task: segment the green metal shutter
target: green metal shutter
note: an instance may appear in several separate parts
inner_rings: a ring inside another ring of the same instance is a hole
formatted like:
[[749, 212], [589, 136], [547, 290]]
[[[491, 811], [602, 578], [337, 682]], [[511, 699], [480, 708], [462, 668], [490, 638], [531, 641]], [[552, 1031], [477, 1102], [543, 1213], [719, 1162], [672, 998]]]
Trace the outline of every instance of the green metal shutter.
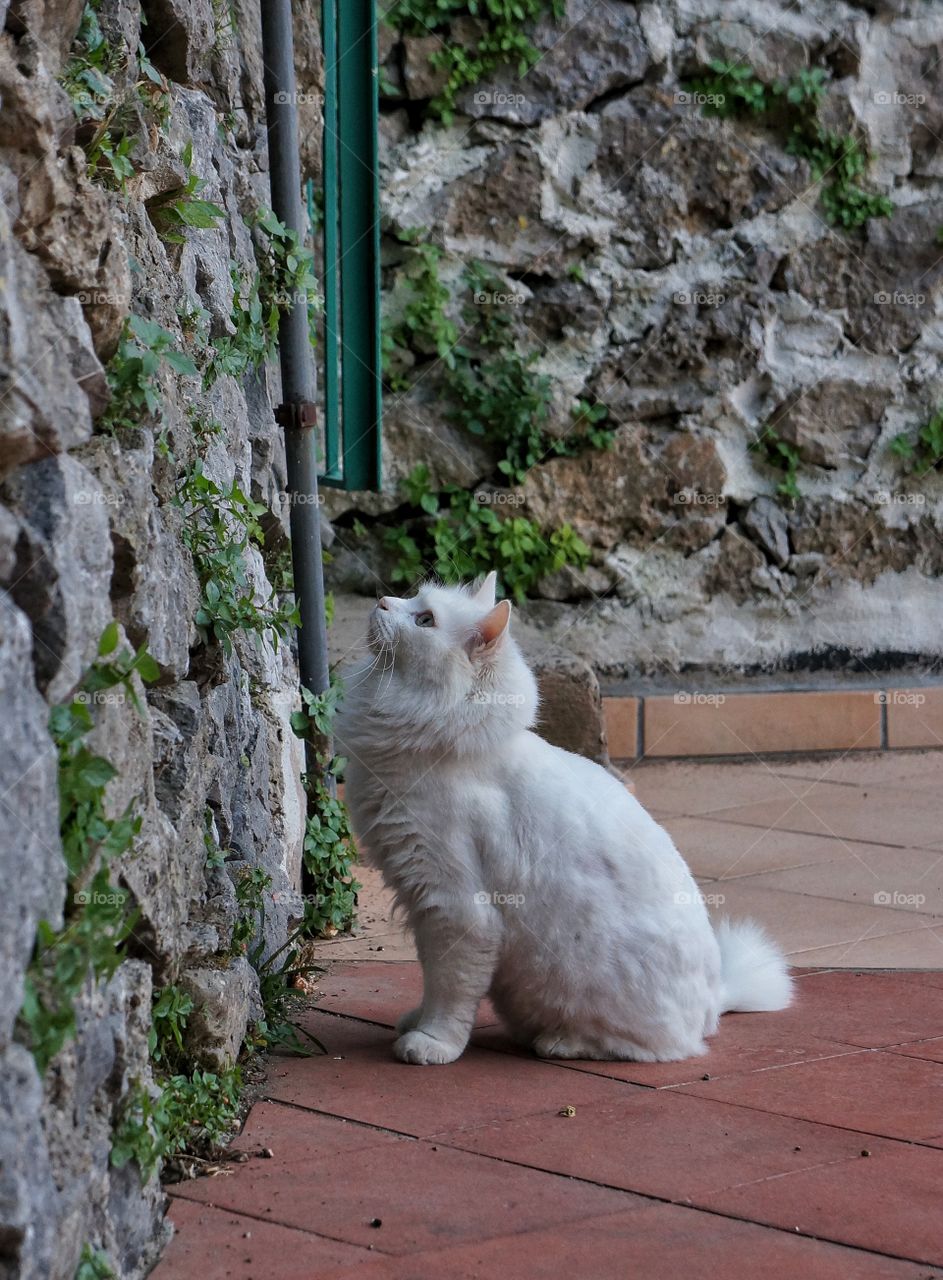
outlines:
[[325, 465], [320, 483], [349, 490], [380, 490], [381, 385], [378, 156], [377, 151], [378, 91], [376, 0], [322, 0], [322, 25], [325, 75], [323, 154], [324, 192], [323, 241], [325, 315], [323, 368]]

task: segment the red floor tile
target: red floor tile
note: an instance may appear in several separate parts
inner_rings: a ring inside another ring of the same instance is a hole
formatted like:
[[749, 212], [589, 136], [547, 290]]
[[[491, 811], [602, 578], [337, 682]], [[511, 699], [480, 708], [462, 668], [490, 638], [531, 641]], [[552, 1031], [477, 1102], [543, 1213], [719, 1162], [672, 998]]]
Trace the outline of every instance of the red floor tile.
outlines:
[[300, 1060], [283, 1059], [270, 1063], [266, 1093], [271, 1098], [415, 1135], [431, 1134], [440, 1129], [481, 1123], [486, 1120], [538, 1112], [554, 1116], [567, 1103], [616, 1101], [635, 1089], [634, 1085], [566, 1071], [532, 1058], [518, 1058], [471, 1048], [460, 1060], [445, 1067], [423, 1068], [401, 1064], [392, 1057], [393, 1034], [385, 1027], [315, 1013], [304, 1022], [330, 1049], [329, 1055]]
[[[862, 1136], [844, 1130], [686, 1096], [672, 1091], [647, 1091], [615, 1106], [577, 1107], [573, 1118], [533, 1116], [437, 1134], [436, 1142], [661, 1198], [695, 1200], [720, 1187], [778, 1176], [817, 1165], [856, 1158], [862, 1148]], [[870, 1144], [888, 1145], [872, 1138]]]
[[894, 979], [905, 982], [909, 982], [926, 987], [934, 987], [943, 988], [943, 969], [936, 970], [896, 970], [890, 974]]
[[321, 1159], [316, 1149], [297, 1162], [257, 1161], [237, 1167], [233, 1176], [180, 1184], [177, 1195], [337, 1239], [388, 1253], [403, 1254], [499, 1234], [511, 1234], [626, 1210], [647, 1202], [625, 1193], [478, 1156], [437, 1144], [389, 1138], [384, 1143], [345, 1155], [336, 1162]]
[[374, 1253], [369, 1264], [332, 1272], [319, 1280], [393, 1280], [474, 1280], [483, 1276], [482, 1272], [469, 1270], [460, 1258], [452, 1259], [449, 1253], [438, 1251], [431, 1253], [411, 1254], [407, 1256], [382, 1255]]
[[834, 1057], [744, 1076], [679, 1086], [685, 1094], [725, 1101], [780, 1115], [786, 1115], [886, 1137], [917, 1140], [937, 1135], [943, 1126], [943, 1064], [877, 1050]]
[[627, 1213], [588, 1220], [562, 1228], [498, 1238], [413, 1257], [408, 1270], [401, 1270], [403, 1259], [368, 1269], [345, 1269], [334, 1273], [329, 1280], [350, 1280], [359, 1275], [380, 1280], [435, 1280], [460, 1276], [489, 1280], [500, 1275], [519, 1280], [558, 1280], [562, 1276], [583, 1276], [593, 1280], [624, 1280], [629, 1277], [651, 1280], [682, 1277], [686, 1280], [780, 1280], [914, 1280], [931, 1280], [941, 1272], [895, 1259], [869, 1255], [848, 1248], [678, 1206], [654, 1205]]
[[421, 999], [422, 979], [420, 965], [412, 963], [384, 963], [364, 961], [332, 965], [329, 972], [317, 980], [317, 1008], [326, 1012], [342, 1014], [392, 1026], [401, 1015], [417, 1005]]
[[876, 1152], [871, 1141], [872, 1156], [742, 1187], [720, 1190], [705, 1198], [709, 1206], [737, 1216], [899, 1257], [937, 1265], [943, 1264], [943, 1151], [898, 1143], [893, 1150]]
[[169, 1215], [175, 1229], [174, 1237], [151, 1276], [156, 1280], [258, 1280], [317, 1280], [341, 1268], [356, 1267], [372, 1258], [365, 1249], [221, 1210], [174, 1197]]
[[865, 790], [825, 781], [820, 783], [790, 784], [792, 794], [781, 795], [774, 800], [736, 804], [731, 807], [711, 809], [711, 818], [757, 827], [824, 835], [854, 841], [858, 840], [901, 847], [934, 848], [941, 837], [939, 809], [934, 795], [875, 785]]
[[337, 1159], [354, 1150], [388, 1141], [391, 1135], [377, 1128], [330, 1116], [323, 1116], [295, 1106], [260, 1100], [253, 1106], [240, 1135], [233, 1141], [231, 1149], [257, 1157], [261, 1150], [271, 1150], [274, 1159], [283, 1160], [302, 1158], [316, 1150], [322, 1159]]
[[[420, 964], [407, 962], [395, 964], [365, 961], [335, 964], [318, 982], [317, 1007], [325, 1012], [339, 1013], [393, 1027], [400, 1016], [418, 1005], [422, 994], [422, 975]], [[498, 1019], [488, 1000], [483, 1000], [476, 1026], [493, 1025]]]
[[832, 970], [801, 975], [796, 984], [796, 1000], [789, 1009], [768, 1015], [740, 1015], [777, 1018], [782, 1034], [787, 1030], [801, 1036], [812, 1036], [865, 1048], [874, 1048], [943, 1035], [943, 988], [935, 984], [904, 980], [898, 974]]
[[928, 1060], [943, 1064], [943, 1036], [939, 1038], [912, 1042], [905, 1045], [896, 1046], [886, 1051], [893, 1053]]

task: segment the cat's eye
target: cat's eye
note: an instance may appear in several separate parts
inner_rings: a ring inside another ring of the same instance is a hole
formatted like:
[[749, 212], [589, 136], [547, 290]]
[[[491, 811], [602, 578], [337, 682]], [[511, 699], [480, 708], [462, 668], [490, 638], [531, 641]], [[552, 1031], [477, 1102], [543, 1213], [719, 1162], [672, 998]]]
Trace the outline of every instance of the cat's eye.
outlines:
[[420, 627], [431, 627], [435, 626], [434, 614], [430, 611], [424, 611], [416, 615], [415, 620], [415, 624]]

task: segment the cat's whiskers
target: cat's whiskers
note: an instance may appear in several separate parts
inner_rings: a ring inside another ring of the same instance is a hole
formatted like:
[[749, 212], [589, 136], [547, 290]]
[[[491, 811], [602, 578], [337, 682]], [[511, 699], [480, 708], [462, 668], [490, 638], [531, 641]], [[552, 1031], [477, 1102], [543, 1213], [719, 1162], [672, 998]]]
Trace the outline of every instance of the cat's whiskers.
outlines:
[[[384, 646], [384, 651], [388, 650], [390, 658], [389, 667], [384, 663], [383, 669], [380, 673], [377, 684], [377, 689], [370, 709], [376, 709], [377, 703], [381, 696], [388, 692], [393, 680], [395, 664], [395, 650], [392, 644], [388, 646]], [[386, 688], [383, 687], [383, 679], [388, 674], [388, 678]]]
[[385, 646], [376, 651], [370, 651], [370, 663], [364, 667], [355, 667], [345, 676], [345, 683], [351, 688], [355, 688], [367, 681], [376, 670], [384, 656]]

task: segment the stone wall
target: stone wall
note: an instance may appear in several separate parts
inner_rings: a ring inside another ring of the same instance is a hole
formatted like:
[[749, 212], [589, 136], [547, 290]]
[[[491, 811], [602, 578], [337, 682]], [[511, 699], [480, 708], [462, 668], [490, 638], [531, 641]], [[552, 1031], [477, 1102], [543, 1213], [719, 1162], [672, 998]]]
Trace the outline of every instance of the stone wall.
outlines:
[[[250, 217], [269, 201], [258, 5], [197, 0], [102, 0], [96, 7], [103, 34], [116, 54], [114, 80], [140, 121], [130, 123], [132, 172], [121, 192], [90, 182], [71, 101], [59, 83], [83, 12], [82, 0], [0, 0], [0, 564], [0, 869], [0, 1276], [34, 1280], [71, 1280], [84, 1245], [105, 1253], [117, 1277], [139, 1277], [161, 1247], [164, 1199], [155, 1178], [142, 1187], [136, 1164], [110, 1166], [111, 1135], [130, 1086], [151, 1079], [147, 1048], [152, 990], [174, 981], [196, 998], [190, 1051], [209, 1067], [232, 1061], [258, 1005], [257, 975], [229, 946], [237, 908], [233, 880], [241, 869], [263, 868], [275, 894], [266, 926], [271, 944], [284, 940], [288, 921], [277, 891], [297, 888], [304, 817], [300, 752], [289, 725], [297, 678], [290, 646], [236, 634], [232, 653], [201, 642], [195, 624], [200, 590], [174, 494], [182, 468], [202, 457], [205, 474], [224, 488], [234, 482], [266, 506], [266, 549], [285, 551], [284, 454], [272, 410], [278, 396], [277, 369], [217, 380], [210, 390], [161, 361], [157, 377], [162, 408], [108, 434], [100, 429], [110, 395], [106, 367], [130, 313], [158, 322], [185, 352], [232, 332], [232, 267], [256, 273]], [[135, 845], [112, 866], [112, 881], [140, 912], [123, 962], [111, 981], [87, 985], [77, 1005], [77, 1030], [41, 1078], [15, 1024], [40, 919], [57, 928], [74, 913], [59, 841], [56, 753], [46, 728], [50, 708], [75, 696], [112, 618], [120, 624], [120, 648], [146, 646], [159, 668], [137, 711], [120, 686], [88, 701], [96, 724], [88, 745], [119, 770], [106, 795], [110, 817], [132, 808], [142, 819]], [[187, 230], [180, 244], [159, 235], [152, 213], [163, 195], [184, 185], [188, 167], [206, 183], [200, 195], [225, 211], [209, 228]], [[132, 93], [139, 43], [145, 47], [156, 76]], [[270, 591], [262, 555], [253, 549], [248, 566], [261, 600]], [[157, 122], [147, 111], [147, 93], [160, 95], [165, 108]], [[226, 865], [207, 866], [207, 848], [222, 848]], [[199, 437], [196, 419], [222, 427]], [[312, 21], [307, 5], [298, 5], [300, 25]]]
[[[568, 519], [593, 550], [591, 566], [546, 580], [524, 616], [529, 627], [589, 659], [608, 680], [696, 668], [716, 670], [905, 666], [936, 661], [943, 650], [941, 491], [939, 474], [908, 476], [888, 446], [899, 432], [914, 437], [943, 400], [941, 308], [943, 197], [943, 12], [921, 0], [810, 1], [801, 5], [698, 0], [641, 4], [568, 0], [565, 19], [542, 21], [531, 33], [542, 58], [522, 79], [511, 71], [463, 91], [453, 123], [444, 126], [427, 108], [443, 82], [428, 60], [444, 37], [387, 34], [383, 126], [387, 285], [394, 295], [409, 255], [392, 233], [421, 226], [445, 252], [440, 275], [455, 287], [461, 265], [478, 258], [507, 283], [520, 345], [555, 382], [551, 431], [565, 432], [575, 398], [606, 404], [616, 435], [612, 450], [541, 462], [523, 483], [524, 512], [548, 526]], [[758, 119], [709, 119], [684, 85], [713, 58], [743, 63], [768, 83], [819, 66], [830, 76], [822, 118], [834, 129], [859, 136], [872, 158], [865, 186], [893, 198], [894, 214], [849, 231], [828, 225], [807, 161], [787, 153], [782, 136]], [[386, 494], [331, 498], [339, 527], [334, 570], [339, 586], [372, 592], [371, 573], [385, 579], [391, 566], [346, 532], [353, 508], [370, 515], [402, 504], [398, 483], [418, 460], [428, 461], [435, 483], [490, 487], [494, 456], [452, 425], [436, 359], [420, 356], [409, 389], [386, 397]], [[799, 454], [797, 502], [776, 494], [783, 475], [748, 447], [768, 424]], [[467, 19], [452, 36], [470, 38]]]

